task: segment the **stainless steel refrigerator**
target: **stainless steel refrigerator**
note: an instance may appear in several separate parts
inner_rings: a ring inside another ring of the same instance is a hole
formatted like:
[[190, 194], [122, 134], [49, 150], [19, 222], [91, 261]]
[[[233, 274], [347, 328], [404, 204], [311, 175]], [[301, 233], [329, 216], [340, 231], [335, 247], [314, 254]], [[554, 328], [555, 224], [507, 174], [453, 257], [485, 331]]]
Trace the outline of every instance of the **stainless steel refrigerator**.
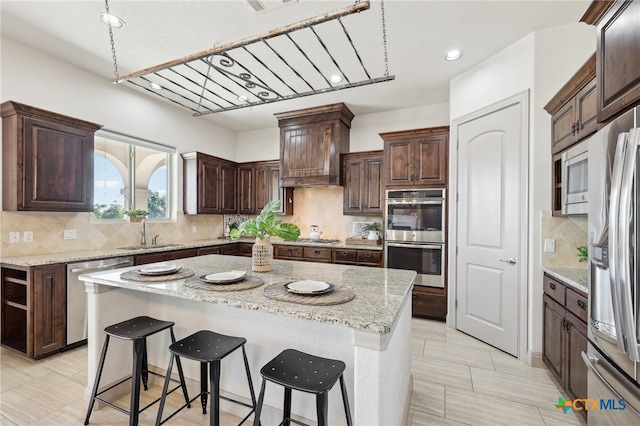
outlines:
[[619, 117], [599, 131], [588, 140], [588, 178], [589, 190], [588, 228], [590, 267], [588, 349], [582, 356], [588, 368], [588, 425], [640, 425], [640, 362], [640, 264], [639, 260], [640, 228], [640, 122], [640, 109], [636, 108]]

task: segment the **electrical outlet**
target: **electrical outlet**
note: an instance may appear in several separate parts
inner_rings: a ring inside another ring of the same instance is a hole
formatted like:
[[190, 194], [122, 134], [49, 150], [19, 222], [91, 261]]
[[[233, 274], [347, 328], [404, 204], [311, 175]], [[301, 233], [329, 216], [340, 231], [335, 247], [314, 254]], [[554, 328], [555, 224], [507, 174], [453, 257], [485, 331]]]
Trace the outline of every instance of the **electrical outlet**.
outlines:
[[23, 234], [23, 242], [27, 243], [28, 242], [33, 242], [33, 231], [24, 231]]
[[544, 252], [548, 252], [551, 253], [555, 252], [555, 240], [553, 239], [545, 239], [544, 242]]
[[73, 240], [77, 239], [77, 230], [75, 229], [65, 229], [64, 232], [64, 240]]
[[197, 233], [197, 226], [192, 226], [192, 233]]
[[20, 241], [20, 232], [10, 232], [10, 243], [19, 243]]

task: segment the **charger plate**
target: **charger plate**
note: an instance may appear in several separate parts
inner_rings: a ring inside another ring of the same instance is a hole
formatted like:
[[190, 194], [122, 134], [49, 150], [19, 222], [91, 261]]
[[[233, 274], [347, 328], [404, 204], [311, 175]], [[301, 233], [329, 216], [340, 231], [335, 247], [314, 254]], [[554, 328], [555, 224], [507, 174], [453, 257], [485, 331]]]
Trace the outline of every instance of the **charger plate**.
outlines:
[[293, 281], [288, 281], [272, 284], [264, 288], [263, 294], [268, 298], [280, 301], [307, 305], [324, 306], [336, 305], [346, 303], [354, 299], [356, 295], [352, 288], [344, 286], [334, 285], [331, 292], [324, 294], [305, 295], [292, 293], [287, 290], [286, 285]]
[[261, 278], [254, 276], [246, 276], [243, 280], [235, 283], [225, 284], [214, 284], [203, 282], [200, 277], [194, 277], [190, 278], [185, 281], [185, 286], [190, 288], [203, 290], [220, 292], [229, 291], [239, 291], [246, 290], [258, 287], [264, 284], [264, 282]]
[[123, 272], [120, 276], [121, 279], [142, 282], [155, 282], [172, 281], [190, 277], [196, 274], [194, 271], [186, 268], [180, 268], [177, 272], [172, 274], [158, 275], [148, 275], [140, 274], [138, 271], [134, 270]]

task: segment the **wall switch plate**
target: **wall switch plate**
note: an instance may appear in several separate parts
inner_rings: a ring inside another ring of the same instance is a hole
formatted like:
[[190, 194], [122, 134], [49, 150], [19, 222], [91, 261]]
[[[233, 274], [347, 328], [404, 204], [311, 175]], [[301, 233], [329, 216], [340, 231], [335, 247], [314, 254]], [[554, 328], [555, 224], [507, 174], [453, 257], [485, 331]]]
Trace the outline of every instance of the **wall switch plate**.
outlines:
[[11, 232], [9, 233], [10, 238], [9, 242], [12, 243], [19, 243], [20, 241], [20, 232]]
[[23, 234], [23, 242], [27, 243], [28, 242], [33, 242], [33, 231], [24, 231]]
[[548, 252], [551, 253], [555, 252], [555, 240], [553, 239], [545, 239], [544, 242], [544, 252]]
[[73, 240], [77, 239], [77, 230], [75, 229], [65, 229], [64, 232], [64, 240]]
[[192, 233], [197, 233], [197, 226], [192, 226]]

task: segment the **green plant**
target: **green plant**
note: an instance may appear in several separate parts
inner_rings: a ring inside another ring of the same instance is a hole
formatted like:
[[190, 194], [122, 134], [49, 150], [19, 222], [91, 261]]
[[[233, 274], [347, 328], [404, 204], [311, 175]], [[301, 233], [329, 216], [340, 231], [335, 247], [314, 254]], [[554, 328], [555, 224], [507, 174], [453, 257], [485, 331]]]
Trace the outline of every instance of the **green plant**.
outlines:
[[242, 223], [236, 228], [230, 230], [230, 237], [234, 240], [236, 240], [245, 234], [264, 240], [272, 236], [276, 236], [288, 241], [296, 241], [300, 234], [300, 230], [295, 224], [287, 223], [277, 219], [276, 216], [281, 209], [281, 200], [273, 200], [266, 205], [255, 219], [250, 219]]
[[130, 217], [143, 217], [148, 215], [148, 211], [139, 209], [132, 209], [125, 211], [124, 214]]
[[578, 262], [582, 263], [587, 261], [588, 259], [588, 250], [587, 246], [579, 246], [581, 247], [577, 247], [577, 256]]
[[369, 223], [365, 225], [363, 229], [366, 231], [380, 231], [378, 223], [373, 222], [375, 223]]

